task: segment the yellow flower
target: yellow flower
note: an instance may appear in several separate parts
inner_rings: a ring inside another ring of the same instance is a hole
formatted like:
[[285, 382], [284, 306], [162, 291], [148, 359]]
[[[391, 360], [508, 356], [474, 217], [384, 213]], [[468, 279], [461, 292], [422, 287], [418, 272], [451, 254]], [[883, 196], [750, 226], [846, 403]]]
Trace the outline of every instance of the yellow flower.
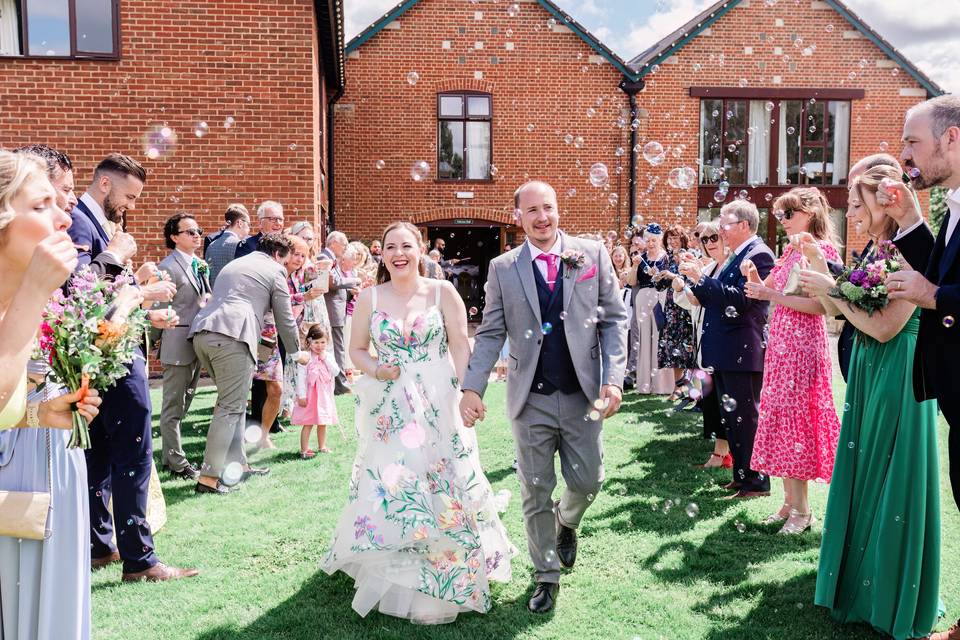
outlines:
[[426, 525], [421, 525], [416, 528], [413, 533], [413, 539], [418, 541], [426, 539], [428, 536], [428, 531]]

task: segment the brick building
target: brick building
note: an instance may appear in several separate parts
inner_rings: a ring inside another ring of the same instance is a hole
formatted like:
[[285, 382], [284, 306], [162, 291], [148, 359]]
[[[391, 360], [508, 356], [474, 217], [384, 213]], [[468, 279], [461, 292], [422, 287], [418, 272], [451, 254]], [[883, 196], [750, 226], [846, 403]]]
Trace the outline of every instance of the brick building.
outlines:
[[264, 198], [281, 201], [291, 219], [325, 220], [328, 208], [329, 105], [343, 85], [342, 0], [263, 0], [253, 3], [230, 0], [116, 0], [94, 3], [71, 0], [0, 0], [0, 146], [7, 148], [44, 141], [65, 151], [73, 158], [78, 192], [86, 188], [95, 163], [110, 151], [132, 154], [148, 168], [148, 180], [136, 211], [128, 214], [127, 227], [139, 240], [141, 258], [157, 259], [163, 255], [162, 221], [181, 209], [198, 215], [204, 228], [218, 229], [227, 203], [240, 201], [253, 210]]
[[[471, 258], [482, 279], [488, 259], [518, 240], [512, 217], [514, 189], [527, 178], [546, 179], [558, 189], [563, 227], [571, 232], [624, 231], [637, 213], [652, 222], [689, 224], [717, 213], [716, 204], [744, 193], [768, 214], [770, 200], [797, 183], [819, 184], [828, 193], [843, 239], [848, 238], [841, 210], [846, 202], [846, 169], [850, 161], [886, 147], [897, 152], [904, 110], [941, 90], [838, 0], [785, 2], [721, 1], [627, 63], [549, 0], [528, 0], [510, 3], [487, 0], [406, 0], [347, 43], [345, 94], [336, 106], [335, 225], [353, 236], [371, 240], [390, 219], [411, 219], [431, 238], [447, 238], [447, 257]], [[762, 230], [772, 244], [778, 242], [769, 215]], [[590, 171], [598, 162], [606, 166], [606, 174]]]

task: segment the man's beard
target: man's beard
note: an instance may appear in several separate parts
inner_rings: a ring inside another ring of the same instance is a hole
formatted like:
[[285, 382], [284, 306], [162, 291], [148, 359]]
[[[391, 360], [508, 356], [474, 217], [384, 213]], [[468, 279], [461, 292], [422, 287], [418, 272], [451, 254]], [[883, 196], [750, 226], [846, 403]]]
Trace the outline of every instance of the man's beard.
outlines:
[[[935, 154], [931, 157], [929, 165], [926, 170], [922, 170], [919, 176], [915, 178], [911, 178], [911, 184], [918, 190], [924, 190], [944, 184], [952, 175], [947, 161], [941, 151], [941, 146], [938, 140], [935, 146]], [[916, 167], [911, 161], [907, 166], [909, 174], [909, 168]]]
[[103, 207], [106, 218], [110, 221], [118, 224], [123, 222], [123, 214], [119, 211], [119, 207], [111, 199], [111, 194], [108, 193], [105, 198]]

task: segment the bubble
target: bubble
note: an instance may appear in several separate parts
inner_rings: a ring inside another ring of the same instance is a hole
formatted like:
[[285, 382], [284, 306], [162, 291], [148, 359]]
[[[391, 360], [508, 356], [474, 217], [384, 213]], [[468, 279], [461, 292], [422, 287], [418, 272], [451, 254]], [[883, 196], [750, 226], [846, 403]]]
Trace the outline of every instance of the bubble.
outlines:
[[909, 177], [912, 179], [916, 179], [920, 177], [921, 171], [916, 167], [911, 167], [907, 172]]
[[587, 497], [588, 502], [592, 502], [595, 498], [594, 494], [587, 494], [586, 499]]
[[595, 409], [593, 410], [589, 411], [588, 416], [591, 421], [598, 421], [601, 417], [601, 416], [600, 412]]
[[201, 121], [195, 124], [194, 133], [197, 138], [201, 138], [205, 136], [209, 131], [209, 126], [205, 121]]
[[946, 328], [953, 328], [955, 321], [953, 316], [948, 315], [943, 317], [942, 321], [942, 325]]
[[567, 313], [566, 311], [561, 311], [559, 315], [560, 320], [564, 320], [566, 319], [568, 314]]
[[843, 407], [843, 411], [845, 412], [849, 411], [851, 407], [850, 403], [844, 403]]
[[724, 411], [728, 412], [733, 412], [737, 407], [737, 401], [733, 398], [726, 394], [721, 395], [721, 405]]
[[420, 74], [416, 71], [410, 71], [406, 76], [406, 81], [409, 85], [413, 86], [417, 84], [420, 79]]
[[557, 24], [557, 21], [553, 18], [549, 18], [546, 22], [546, 24], [549, 29], [553, 29]]
[[507, 7], [507, 12], [510, 17], [516, 17], [520, 12], [520, 7], [518, 3], [514, 3]]
[[853, 449], [855, 447], [855, 443], [851, 441], [852, 442], [848, 442], [847, 446], [849, 449]]
[[671, 170], [668, 176], [668, 183], [671, 187], [684, 190], [689, 190], [695, 185], [697, 176], [696, 171], [689, 167], [680, 167]]
[[544, 335], [548, 335], [552, 332], [553, 328], [552, 324], [548, 322], [544, 322], [541, 328], [542, 332]]
[[555, 551], [551, 549], [552, 550], [547, 550], [544, 555], [544, 557], [547, 563], [552, 563], [556, 559], [556, 555]]
[[235, 118], [231, 116], [227, 116], [229, 117], [226, 117], [223, 123], [223, 128], [228, 129], [232, 127], [235, 123]]
[[771, 112], [775, 109], [775, 104], [771, 101], [769, 101], [765, 103], [765, 109], [767, 112]]
[[579, 149], [583, 147], [584, 143], [585, 142], [583, 137], [581, 136], [576, 136], [574, 140], [574, 146]]
[[662, 144], [656, 141], [650, 141], [643, 146], [643, 158], [649, 163], [654, 166], [660, 165], [665, 159], [665, 153]]
[[619, 201], [619, 197], [617, 193], [611, 193], [608, 198], [608, 201], [609, 205], [614, 207], [617, 206], [617, 205]]
[[426, 178], [430, 171], [430, 166], [425, 160], [420, 160], [413, 163], [410, 170], [410, 177], [416, 182], [421, 182]]
[[527, 133], [528, 132], [533, 132], [535, 129], [535, 125], [532, 123], [531, 123], [526, 126]]
[[863, 582], [863, 586], [865, 587], [869, 587], [871, 583], [869, 579], [865, 579]]
[[173, 129], [165, 125], [155, 125], [148, 130], [144, 135], [142, 140], [144, 153], [149, 159], [154, 160], [171, 155], [175, 150], [177, 139], [177, 134]]
[[297, 144], [295, 143], [291, 143], [288, 147], [291, 151], [295, 151], [297, 148]]
[[538, 485], [540, 481], [540, 479], [537, 475], [532, 478], [532, 482], [534, 485]]
[[575, 137], [571, 134], [569, 133], [564, 136], [563, 140], [564, 140], [565, 144], [569, 144], [568, 145], [572, 143]]
[[796, 130], [793, 126], [789, 126], [786, 130], [786, 133], [789, 135], [793, 135], [796, 131]]
[[601, 187], [607, 184], [609, 179], [608, 170], [607, 166], [603, 163], [599, 162], [591, 165], [589, 172], [589, 179], [591, 184], [595, 187]]
[[800, 453], [804, 450], [804, 446], [802, 443], [798, 442], [794, 444], [794, 448], [795, 452]]
[[593, 107], [589, 107], [586, 111], [586, 116], [592, 118], [595, 114], [596, 116], [596, 111]]
[[688, 517], [692, 519], [697, 517], [700, 513], [700, 509], [696, 503], [691, 502], [686, 506], [685, 511]]
[[880, 152], [887, 152], [889, 148], [889, 143], [885, 141], [881, 141], [883, 142], [880, 142], [879, 147]]
[[746, 531], [746, 526], [743, 522], [739, 521], [735, 521], [735, 527], [738, 532], [742, 534]]
[[247, 426], [244, 431], [244, 438], [247, 443], [256, 443], [260, 441], [262, 434], [262, 430], [260, 426], [261, 425], [253, 424]]
[[533, 331], [529, 329], [527, 329], [524, 333], [524, 338], [529, 339], [532, 337], [533, 333]]
[[243, 466], [238, 462], [232, 462], [227, 464], [221, 476], [221, 481], [228, 486], [237, 484], [241, 480], [243, 472]]
[[731, 318], [737, 318], [739, 314], [735, 307], [731, 306], [727, 306], [725, 310], [726, 317]]
[[740, 88], [744, 88], [748, 86], [749, 85], [749, 81], [745, 78], [740, 78], [739, 82], [738, 80], [738, 85]]
[[576, 188], [570, 188], [567, 193], [567, 197], [572, 197], [576, 196], [577, 192]]

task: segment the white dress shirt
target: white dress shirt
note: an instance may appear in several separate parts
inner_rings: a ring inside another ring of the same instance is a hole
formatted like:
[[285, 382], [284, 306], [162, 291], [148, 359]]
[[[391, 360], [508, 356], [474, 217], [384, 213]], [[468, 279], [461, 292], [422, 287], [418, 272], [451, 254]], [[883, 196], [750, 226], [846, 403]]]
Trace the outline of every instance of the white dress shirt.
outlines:
[[[533, 244], [527, 238], [526, 242], [528, 246], [533, 263], [540, 272], [543, 277], [544, 281], [548, 281], [547, 261], [543, 260], [538, 260], [538, 257], [543, 254], [550, 254], [555, 255], [558, 261], [561, 254], [561, 235], [558, 231], [555, 243], [549, 250], [545, 252], [541, 250]], [[557, 267], [559, 270], [559, 263]]]
[[96, 201], [89, 193], [85, 193], [81, 196], [80, 200], [90, 211], [103, 229], [107, 236], [108, 242], [112, 236], [111, 230], [114, 228], [114, 224], [108, 221], [102, 207]]

